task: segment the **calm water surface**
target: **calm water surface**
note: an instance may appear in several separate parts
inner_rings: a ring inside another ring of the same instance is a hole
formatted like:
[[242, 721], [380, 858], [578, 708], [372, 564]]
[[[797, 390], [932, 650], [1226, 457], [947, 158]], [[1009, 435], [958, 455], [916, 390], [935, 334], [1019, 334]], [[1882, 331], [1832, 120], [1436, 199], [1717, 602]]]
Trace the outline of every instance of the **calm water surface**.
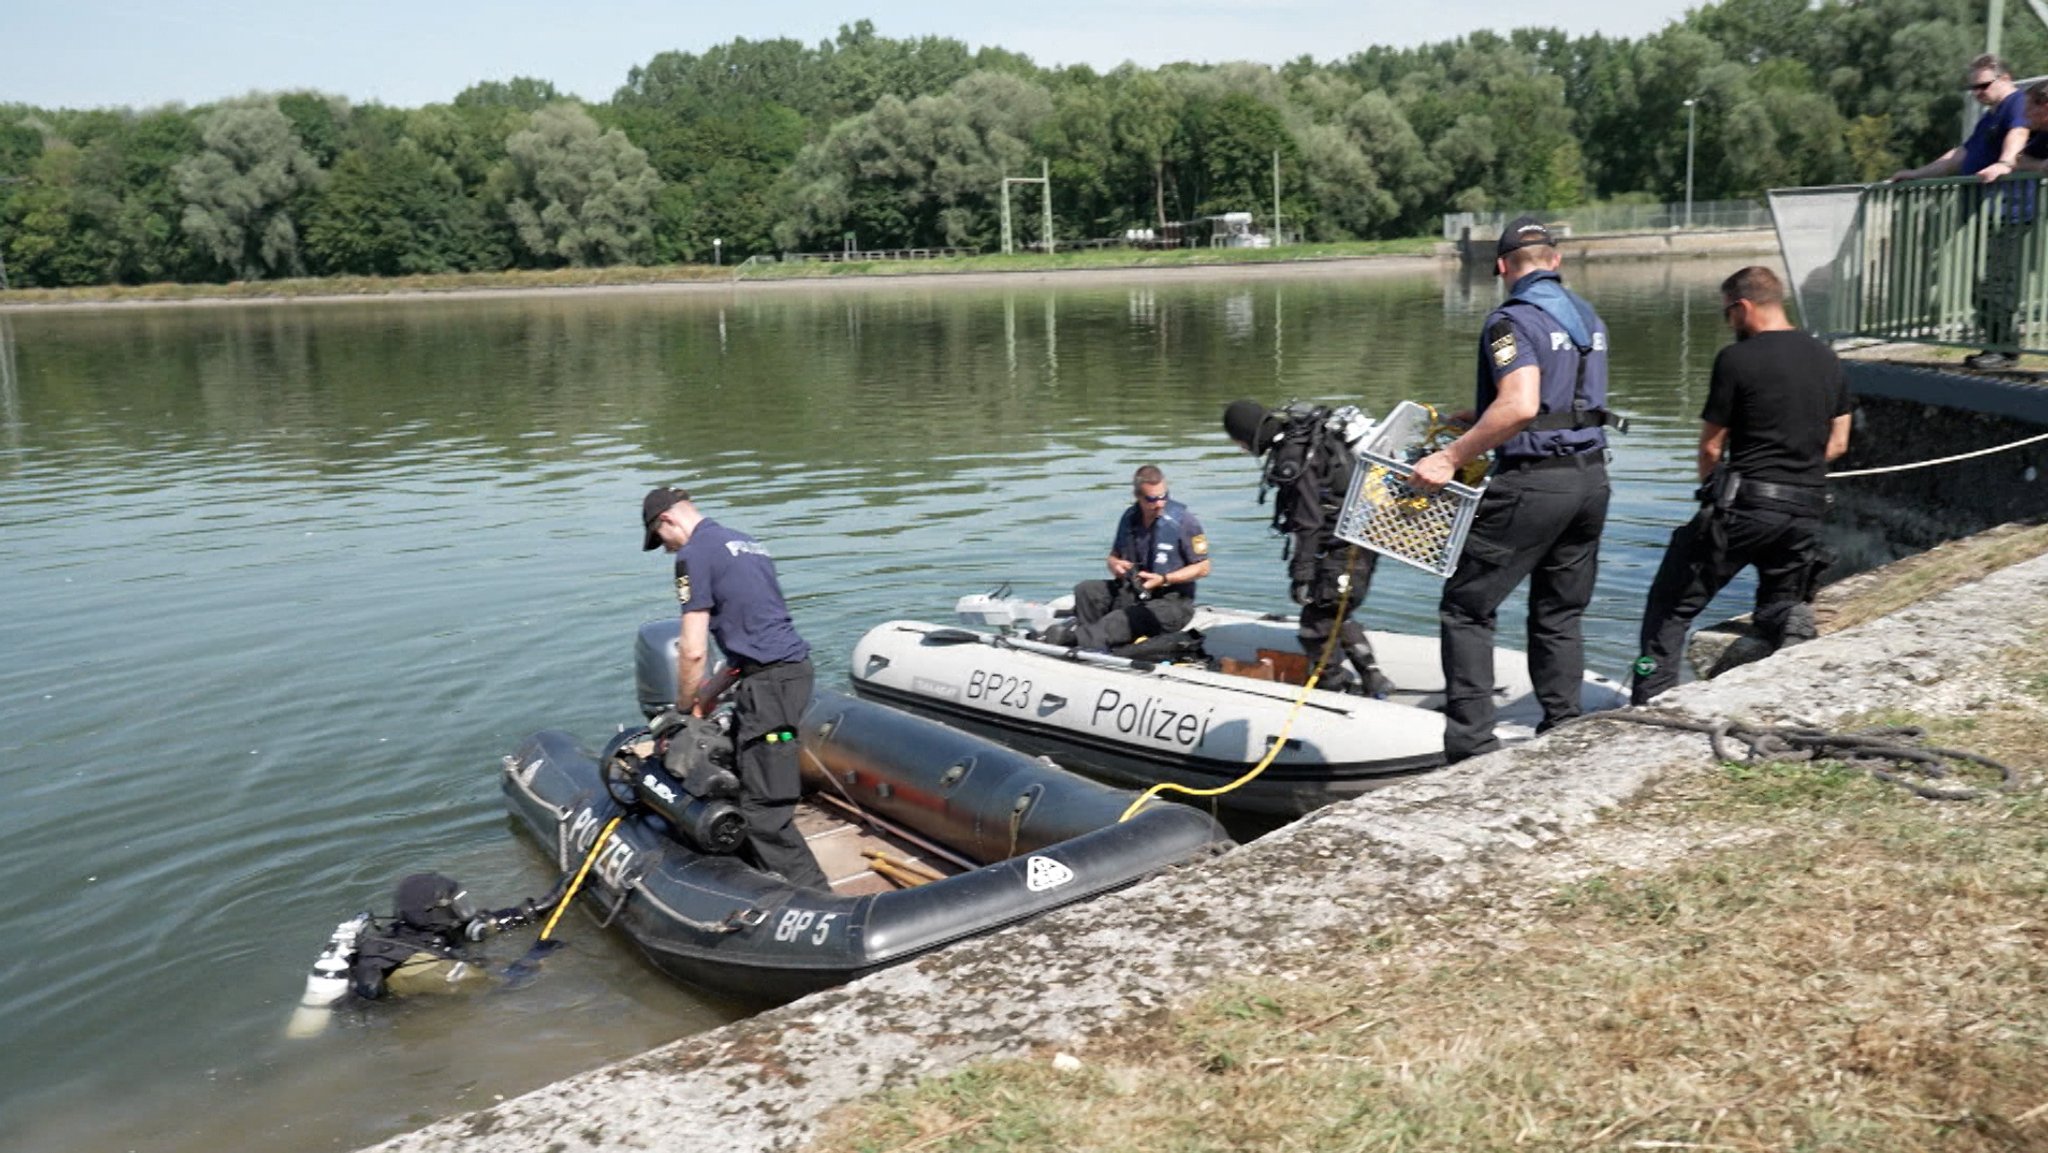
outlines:
[[[1052, 595], [1097, 570], [1135, 465], [1154, 460], [1211, 529], [1215, 601], [1281, 608], [1287, 586], [1250, 461], [1226, 443], [1218, 414], [1234, 398], [1469, 404], [1476, 328], [1498, 289], [1450, 273], [986, 288], [940, 285], [0, 315], [0, 870], [1, 1147], [29, 1150], [349, 1148], [725, 1022], [741, 1011], [674, 988], [582, 918], [538, 982], [514, 993], [343, 1016], [319, 1039], [282, 1039], [305, 969], [335, 921], [362, 907], [385, 910], [396, 878], [429, 867], [458, 877], [490, 905], [542, 893], [552, 877], [502, 813], [496, 759], [536, 726], [563, 726], [595, 742], [631, 715], [631, 638], [639, 622], [673, 612], [666, 557], [639, 552], [638, 497], [652, 483], [686, 484], [709, 513], [770, 542], [825, 684], [837, 684], [858, 634], [889, 617], [945, 618], [955, 596], [1009, 581], [1023, 594]], [[1717, 347], [1719, 262], [1574, 269], [1613, 330], [1614, 402], [1637, 420], [1615, 451], [1616, 497], [1587, 647], [1600, 672], [1625, 671], [1647, 581], [1671, 527], [1688, 516], [1695, 418]], [[1436, 580], [1389, 563], [1365, 607], [1376, 626], [1433, 632]], [[1743, 583], [1717, 606], [1739, 612], [1753, 588]], [[1519, 597], [1502, 636], [1519, 645]]]

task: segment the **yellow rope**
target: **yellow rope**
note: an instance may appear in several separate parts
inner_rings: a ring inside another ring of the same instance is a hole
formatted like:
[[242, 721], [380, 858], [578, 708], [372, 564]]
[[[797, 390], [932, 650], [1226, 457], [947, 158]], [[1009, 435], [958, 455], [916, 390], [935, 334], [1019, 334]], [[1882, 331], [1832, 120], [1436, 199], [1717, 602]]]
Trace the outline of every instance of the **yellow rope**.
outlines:
[[549, 938], [562, 914], [568, 908], [611, 833], [621, 819], [621, 815], [614, 817], [604, 826], [570, 885], [536, 939], [536, 944]]
[[1350, 576], [1358, 547], [1352, 544], [1347, 551], [1344, 566], [1345, 579], [1340, 584], [1340, 596], [1331, 632], [1271, 746], [1256, 765], [1236, 780], [1213, 788], [1195, 788], [1172, 782], [1159, 782], [1146, 790], [1118, 817], [1118, 824], [1128, 820], [1153, 797], [1168, 789], [1193, 797], [1213, 797], [1227, 794], [1254, 780], [1266, 770], [1284, 746], [1293, 725], [1311, 692], [1317, 684], [1341, 633], [1350, 591]]

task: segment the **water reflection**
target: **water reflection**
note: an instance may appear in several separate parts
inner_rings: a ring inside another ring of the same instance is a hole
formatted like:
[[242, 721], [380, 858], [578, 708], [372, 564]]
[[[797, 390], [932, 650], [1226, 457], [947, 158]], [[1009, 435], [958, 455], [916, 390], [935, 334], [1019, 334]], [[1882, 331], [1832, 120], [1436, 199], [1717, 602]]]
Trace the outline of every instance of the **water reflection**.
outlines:
[[4, 428], [8, 447], [14, 450], [19, 450], [21, 435], [21, 418], [16, 366], [15, 341], [11, 316], [0, 312], [0, 428]]
[[[542, 723], [598, 741], [628, 709], [633, 627], [672, 610], [660, 559], [638, 552], [637, 498], [649, 483], [686, 484], [713, 514], [768, 541], [828, 684], [863, 629], [894, 616], [940, 617], [957, 595], [1007, 582], [1048, 595], [1097, 570], [1133, 466], [1156, 461], [1210, 529], [1218, 602], [1281, 607], [1286, 580], [1252, 463], [1222, 438], [1217, 415], [1230, 399], [1469, 403], [1477, 322], [1500, 292], [1492, 277], [1450, 273], [982, 286], [964, 284], [0, 315], [0, 408], [9, 441], [0, 480], [0, 651], [0, 790], [0, 922], [35, 930], [0, 958], [0, 1006], [15, 1042], [0, 1059], [0, 1110], [36, 1148], [250, 1149], [361, 1142], [711, 1025], [729, 1013], [667, 985], [589, 923], [537, 991], [475, 1007], [370, 1015], [313, 1048], [285, 1049], [277, 1036], [310, 958], [336, 919], [379, 903], [403, 872], [436, 867], [505, 902], [546, 887], [546, 861], [509, 835], [492, 776], [496, 757]], [[1697, 379], [1719, 342], [1691, 332], [1690, 301], [1728, 270], [1678, 264], [1568, 270], [1614, 332], [1614, 402], [1638, 424], [1616, 447], [1617, 496], [1587, 638], [1595, 667], [1617, 674], [1631, 656], [1642, 594], [1669, 529], [1688, 515]], [[1437, 581], [1389, 564], [1364, 611], [1379, 626], [1433, 630]], [[1519, 600], [1503, 615], [1503, 637], [1520, 635]]]

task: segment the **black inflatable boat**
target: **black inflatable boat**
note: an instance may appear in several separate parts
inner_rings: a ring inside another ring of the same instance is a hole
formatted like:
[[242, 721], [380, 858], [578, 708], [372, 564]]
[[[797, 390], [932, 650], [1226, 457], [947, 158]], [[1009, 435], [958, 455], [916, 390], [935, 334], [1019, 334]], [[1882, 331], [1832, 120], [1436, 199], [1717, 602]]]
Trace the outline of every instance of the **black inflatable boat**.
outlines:
[[[1120, 821], [1138, 794], [1104, 785], [936, 722], [836, 693], [819, 692], [799, 731], [807, 794], [797, 822], [832, 883], [831, 891], [800, 889], [723, 851], [716, 801], [691, 801], [673, 777], [647, 781], [653, 737], [644, 728], [623, 732], [596, 755], [559, 730], [537, 732], [504, 762], [503, 785], [511, 810], [567, 876], [591, 861], [577, 899], [628, 936], [659, 969], [690, 984], [753, 1001], [789, 1000], [958, 941], [1133, 883], [1165, 867], [1211, 855], [1232, 845], [1223, 829], [1199, 809], [1155, 800]], [[663, 695], [644, 683], [673, 646], [674, 623], [642, 629], [642, 705]], [[682, 805], [619, 800], [621, 778], [641, 781]]]

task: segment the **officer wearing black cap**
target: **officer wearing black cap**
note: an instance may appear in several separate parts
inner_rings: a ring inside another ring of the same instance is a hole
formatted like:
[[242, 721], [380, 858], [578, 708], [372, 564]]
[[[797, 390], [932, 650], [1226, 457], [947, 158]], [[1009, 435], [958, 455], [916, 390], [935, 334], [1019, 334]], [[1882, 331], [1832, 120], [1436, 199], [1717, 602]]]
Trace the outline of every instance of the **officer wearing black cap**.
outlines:
[[737, 767], [743, 791], [740, 807], [747, 820], [746, 848], [754, 863], [800, 887], [826, 889], [830, 885], [793, 822], [801, 781], [794, 734], [810, 700], [814, 677], [807, 644], [794, 629], [769, 551], [753, 538], [702, 516], [685, 490], [657, 487], [643, 498], [644, 551], [664, 547], [675, 554], [675, 588], [681, 612], [677, 675], [677, 708], [703, 715], [709, 703], [696, 700], [707, 670], [709, 635], [741, 676], [733, 690]]
[[1600, 540], [1609, 501], [1605, 425], [1621, 423], [1606, 412], [1608, 343], [1606, 328], [1586, 301], [1564, 288], [1557, 273], [1562, 258], [1547, 227], [1527, 215], [1509, 224], [1496, 245], [1496, 273], [1510, 284], [1507, 301], [1488, 316], [1478, 352], [1477, 421], [1451, 444], [1415, 463], [1417, 487], [1433, 492], [1454, 478], [1459, 468], [1492, 452], [1493, 475], [1474, 517], [1458, 566], [1445, 585], [1439, 607], [1442, 661], [1446, 679], [1445, 759], [1454, 762], [1498, 748], [1494, 728], [1494, 637], [1497, 608], [1525, 578], [1530, 582], [1527, 647], [1530, 672], [1547, 729], [1580, 714], [1584, 665], [1581, 619], [1594, 589]]

